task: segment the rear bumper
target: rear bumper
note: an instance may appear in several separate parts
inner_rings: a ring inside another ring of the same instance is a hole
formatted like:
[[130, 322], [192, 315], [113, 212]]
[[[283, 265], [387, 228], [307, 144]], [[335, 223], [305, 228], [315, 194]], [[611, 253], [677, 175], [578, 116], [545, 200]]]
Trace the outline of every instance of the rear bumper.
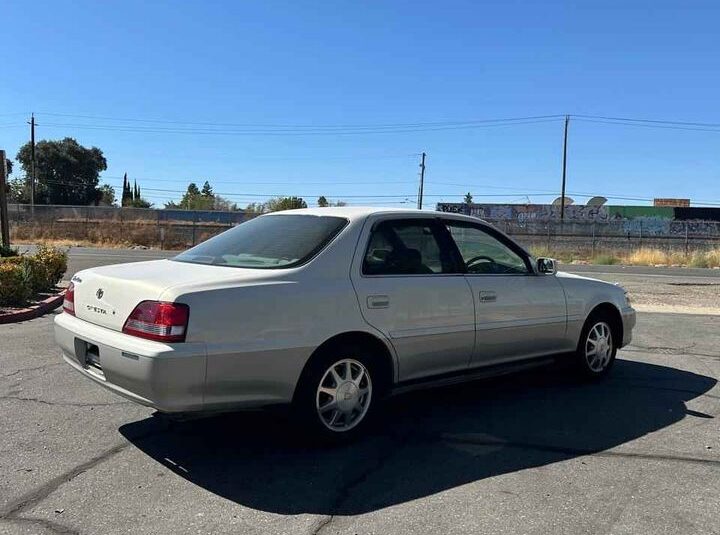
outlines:
[[632, 340], [632, 331], [636, 324], [636, 311], [632, 307], [628, 306], [622, 309], [621, 313], [622, 317], [623, 329], [623, 338], [622, 342], [621, 347], [627, 346]]
[[[137, 338], [86, 322], [63, 312], [55, 318], [55, 338], [62, 351], [64, 360], [77, 371], [102, 386], [128, 399], [164, 412], [198, 411], [203, 408], [206, 373], [206, 349], [204, 343], [168, 344]], [[94, 366], [86, 360], [84, 350], [87, 344], [97, 345], [100, 367]]]

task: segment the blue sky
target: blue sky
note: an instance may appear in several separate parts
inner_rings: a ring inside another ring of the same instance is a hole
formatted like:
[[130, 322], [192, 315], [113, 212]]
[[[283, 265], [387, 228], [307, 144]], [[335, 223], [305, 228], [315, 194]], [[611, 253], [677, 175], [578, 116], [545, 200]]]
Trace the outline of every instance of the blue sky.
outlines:
[[[110, 164], [102, 179], [119, 189], [124, 172], [137, 179], [149, 199], [157, 204], [178, 197], [189, 181], [210, 180], [216, 190], [242, 205], [277, 194], [303, 195], [312, 205], [319, 194], [360, 204], [416, 203], [419, 152], [427, 152], [426, 208], [438, 201], [459, 201], [468, 189], [478, 201], [548, 202], [560, 186], [563, 118], [501, 126], [443, 129], [407, 128], [403, 131], [355, 134], [358, 126], [434, 123], [571, 114], [710, 123], [720, 124], [719, 3], [713, 1], [575, 2], [458, 1], [168, 2], [3, 2], [2, 56], [3, 81], [0, 85], [0, 145], [13, 157], [30, 134], [25, 122], [30, 112], [36, 112], [38, 140], [74, 136], [80, 143], [101, 147]], [[720, 132], [610, 124], [572, 119], [570, 126], [568, 192], [643, 198], [667, 196], [720, 203]], [[645, 204], [640, 201], [610, 200], [616, 204]]]

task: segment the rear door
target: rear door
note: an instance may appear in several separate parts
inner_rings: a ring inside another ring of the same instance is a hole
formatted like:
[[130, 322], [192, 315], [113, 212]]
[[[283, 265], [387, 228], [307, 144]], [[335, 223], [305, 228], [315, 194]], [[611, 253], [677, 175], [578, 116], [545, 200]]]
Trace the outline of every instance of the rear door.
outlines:
[[421, 217], [397, 219], [370, 219], [363, 230], [352, 268], [352, 279], [363, 316], [368, 323], [380, 331], [391, 341], [398, 355], [400, 380], [404, 381], [468, 368], [474, 344], [474, 303], [468, 284], [458, 269], [456, 258], [446, 232], [436, 218]]
[[471, 287], [476, 311], [476, 338], [472, 367], [548, 354], [565, 349], [566, 307], [564, 291], [555, 276], [535, 273], [525, 252], [511, 240], [490, 226], [459, 220], [447, 220], [443, 221], [461, 256], [466, 279]]

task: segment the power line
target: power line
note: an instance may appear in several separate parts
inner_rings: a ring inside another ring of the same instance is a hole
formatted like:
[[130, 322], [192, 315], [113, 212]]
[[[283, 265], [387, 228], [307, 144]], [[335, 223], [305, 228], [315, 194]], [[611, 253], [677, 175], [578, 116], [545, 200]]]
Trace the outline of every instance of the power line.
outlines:
[[575, 114], [571, 114], [571, 117], [576, 118], [598, 119], [612, 121], [624, 121], [644, 123], [651, 123], [673, 125], [688, 126], [711, 127], [720, 127], [720, 123], [689, 122], [683, 121], [659, 120], [619, 117], [614, 117], [591, 115]]
[[576, 121], [587, 123], [603, 124], [625, 126], [640, 127], [644, 128], [659, 129], [681, 130], [690, 131], [715, 132], [720, 133], [720, 128], [682, 126], [678, 126], [666, 124], [652, 124], [641, 122], [632, 122], [614, 121], [595, 119], [575, 118]]
[[523, 125], [554, 122], [558, 119], [539, 119], [535, 120], [508, 122], [500, 122], [484, 124], [470, 124], [455, 126], [419, 127], [397, 128], [379, 128], [373, 129], [359, 128], [343, 130], [281, 129], [249, 130], [232, 130], [210, 129], [149, 127], [121, 125], [101, 125], [58, 123], [42, 123], [45, 128], [68, 128], [92, 130], [137, 133], [189, 134], [198, 135], [258, 136], [321, 136], [387, 134], [424, 132], [435, 131], [462, 130]]
[[127, 118], [43, 112], [41, 115], [99, 120], [105, 120], [125, 122], [135, 122], [161, 124], [191, 125], [198, 126], [270, 128], [325, 129], [370, 128], [368, 129], [446, 126], [453, 126], [505, 122], [558, 118], [564, 115], [547, 115], [490, 119], [479, 119], [460, 121], [423, 122], [405, 123], [382, 123], [372, 124], [368, 123], [344, 124], [280, 124], [256, 123], [197, 122], [170, 120]]
[[[225, 197], [238, 197], [251, 199], [290, 196], [295, 196], [307, 199], [322, 196], [344, 199], [414, 199], [416, 195], [412, 193], [377, 195], [354, 195], [338, 194], [330, 192], [323, 193], [303, 194], [297, 192], [275, 193], [253, 193], [219, 192], [213, 191], [214, 194]], [[612, 194], [596, 192], [569, 191], [568, 195], [583, 197], [592, 197], [601, 195], [609, 199], [652, 202], [653, 198], [626, 195], [622, 194]], [[156, 192], [152, 196], [159, 196], [163, 193], [184, 194], [187, 190], [153, 188], [146, 188], [142, 191], [149, 192]], [[474, 197], [489, 198], [517, 197], [517, 191], [491, 194], [473, 194]], [[444, 193], [442, 194], [424, 194], [425, 197], [441, 198], [452, 197], [460, 197], [462, 193]], [[555, 197], [557, 192], [537, 193], [527, 189], [526, 195], [545, 197]], [[703, 200], [698, 200], [694, 202], [709, 205], [720, 205], [720, 200], [707, 201]], [[64, 181], [43, 181], [49, 183], [60, 185], [78, 185]]]

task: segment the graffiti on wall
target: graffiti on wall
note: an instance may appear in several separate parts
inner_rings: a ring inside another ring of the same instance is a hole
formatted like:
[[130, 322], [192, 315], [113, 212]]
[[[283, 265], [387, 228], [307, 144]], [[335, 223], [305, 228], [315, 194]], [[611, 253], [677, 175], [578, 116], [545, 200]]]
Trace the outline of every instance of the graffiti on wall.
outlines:
[[[720, 208], [677, 208], [642, 206], [603, 206], [571, 205], [565, 207], [565, 222], [570, 223], [589, 223], [612, 224], [613, 231], [632, 236], [658, 236], [697, 237], [713, 235], [720, 235]], [[560, 220], [560, 207], [551, 205], [471, 204], [459, 203], [440, 203], [436, 206], [438, 211], [467, 214], [494, 222], [514, 223], [518, 228], [529, 227], [535, 223], [546, 223]], [[699, 216], [704, 216], [702, 221]]]
[[[457, 213], [462, 213], [485, 219], [496, 221], [515, 221], [519, 222], [538, 221], [548, 221], [560, 219], [560, 207], [551, 205], [536, 205], [484, 204], [440, 203], [436, 206], [438, 211]], [[574, 222], [608, 222], [610, 218], [608, 207], [602, 206], [571, 205], [565, 207], [565, 219]]]
[[[678, 233], [681, 227], [684, 235], [686, 221], [691, 233], [704, 234], [706, 229], [714, 231], [720, 223], [720, 208], [700, 207], [608, 206], [570, 205], [565, 207], [565, 221], [581, 223], [603, 223], [615, 221], [625, 223], [627, 232], [634, 233], [657, 234]], [[560, 219], [560, 207], [552, 205], [526, 204], [486, 204], [438, 203], [437, 211], [461, 213], [493, 221], [502, 221], [522, 223], [556, 221]]]

